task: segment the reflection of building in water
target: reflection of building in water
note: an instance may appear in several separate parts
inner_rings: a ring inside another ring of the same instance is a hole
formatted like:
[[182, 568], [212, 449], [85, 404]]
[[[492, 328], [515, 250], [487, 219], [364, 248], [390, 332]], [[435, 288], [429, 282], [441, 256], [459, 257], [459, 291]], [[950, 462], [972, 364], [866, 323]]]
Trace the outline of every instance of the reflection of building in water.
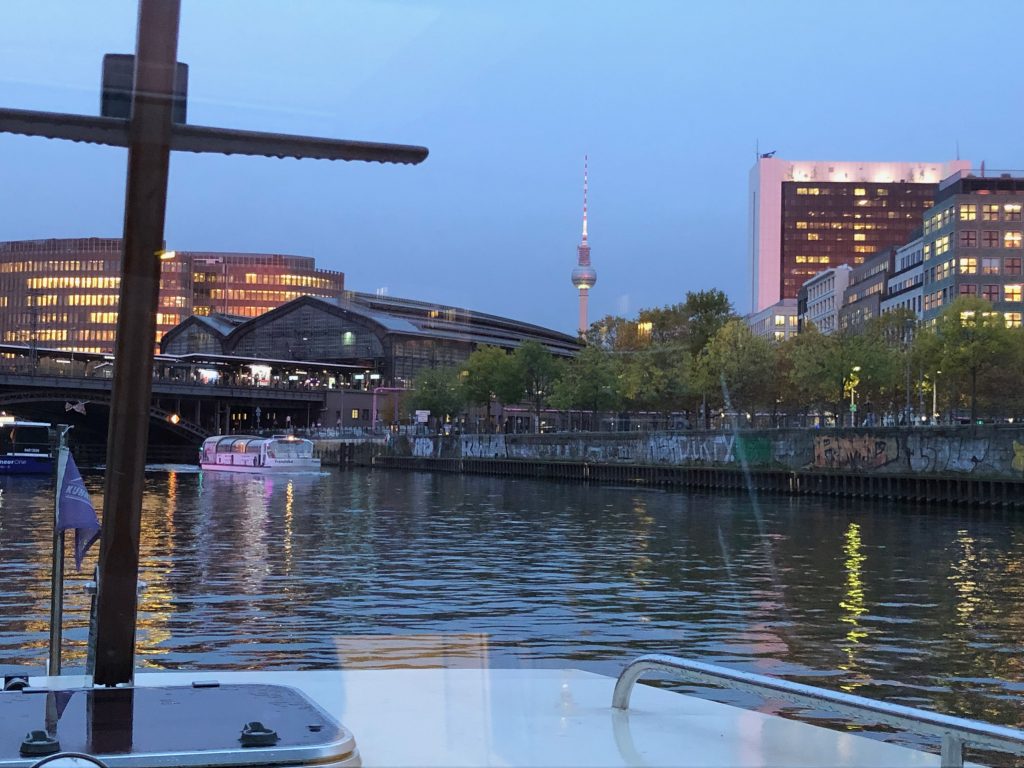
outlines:
[[[839, 619], [850, 626], [842, 648], [847, 656], [847, 661], [838, 666], [851, 673], [857, 669], [857, 658], [861, 641], [869, 635], [866, 629], [861, 626], [860, 617], [867, 612], [863, 576], [864, 564], [868, 557], [864, 554], [860, 526], [856, 523], [851, 522], [844, 536], [843, 554], [846, 575], [844, 596], [839, 605], [843, 612]], [[843, 690], [853, 691], [860, 687], [859, 683], [848, 680], [840, 686]]]
[[957, 601], [955, 606], [957, 625], [963, 627], [969, 626], [973, 615], [981, 600], [977, 579], [979, 575], [979, 560], [976, 550], [976, 542], [965, 529], [957, 530], [955, 542], [957, 554], [951, 561], [951, 574], [947, 577], [954, 587]]
[[177, 531], [175, 519], [178, 510], [180, 477], [178, 472], [170, 472], [163, 478], [157, 478], [144, 498], [143, 512], [141, 518], [141, 539], [144, 548], [140, 554], [140, 578], [146, 585], [140, 594], [137, 623], [138, 628], [137, 663], [140, 667], [164, 668], [157, 658], [169, 653], [166, 643], [171, 636], [170, 625], [177, 606], [173, 577], [177, 562]]

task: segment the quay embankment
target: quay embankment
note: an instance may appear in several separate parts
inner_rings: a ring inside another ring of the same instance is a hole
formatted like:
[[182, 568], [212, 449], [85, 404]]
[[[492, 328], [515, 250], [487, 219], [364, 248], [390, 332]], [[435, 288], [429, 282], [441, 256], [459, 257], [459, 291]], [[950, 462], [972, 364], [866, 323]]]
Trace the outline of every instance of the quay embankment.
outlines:
[[327, 465], [367, 465], [382, 468], [540, 478], [577, 482], [623, 483], [723, 491], [823, 495], [1001, 507], [1024, 507], [1024, 427], [1013, 425], [979, 425], [975, 426], [820, 430], [802, 429], [725, 432], [574, 433], [536, 435], [472, 434], [442, 436], [396, 436], [374, 444], [325, 440], [317, 443], [317, 451]]

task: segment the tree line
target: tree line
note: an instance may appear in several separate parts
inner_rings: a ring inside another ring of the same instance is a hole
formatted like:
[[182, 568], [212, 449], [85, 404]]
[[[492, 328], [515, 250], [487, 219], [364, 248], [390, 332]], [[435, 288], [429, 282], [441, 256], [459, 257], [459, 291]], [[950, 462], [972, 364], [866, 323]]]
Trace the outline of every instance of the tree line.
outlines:
[[911, 312], [897, 311], [872, 318], [861, 328], [823, 335], [812, 326], [781, 342], [755, 336], [721, 290], [689, 292], [683, 302], [667, 307], [643, 309], [634, 318], [607, 316], [590, 325], [580, 354], [569, 360], [556, 358], [537, 342], [527, 342], [511, 353], [495, 347], [479, 347], [461, 366], [420, 371], [406, 406], [457, 419], [470, 406], [481, 408], [494, 429], [498, 404], [522, 404], [532, 412], [538, 425], [546, 408], [581, 412], [580, 428], [599, 429], [599, 413], [656, 414], [665, 425], [707, 427], [714, 417], [759, 425], [836, 424], [893, 424], [936, 419], [933, 408], [946, 419], [1014, 418], [1024, 414], [1024, 329], [1007, 327], [1004, 316], [983, 299], [965, 296], [951, 303], [933, 323], [920, 323]]

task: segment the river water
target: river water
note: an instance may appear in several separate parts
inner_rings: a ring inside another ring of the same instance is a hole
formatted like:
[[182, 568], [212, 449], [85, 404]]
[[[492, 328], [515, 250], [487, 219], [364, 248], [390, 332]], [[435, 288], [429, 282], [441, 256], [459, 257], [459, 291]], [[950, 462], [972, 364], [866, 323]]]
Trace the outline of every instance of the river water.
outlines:
[[[1024, 523], [1013, 516], [826, 499], [726, 496], [453, 475], [359, 470], [276, 478], [183, 471], [150, 473], [144, 507], [141, 567], [147, 586], [141, 601], [138, 664], [142, 669], [291, 668], [408, 665], [572, 666], [613, 675], [629, 657], [652, 652], [676, 654], [906, 704], [1018, 726], [1024, 725]], [[0, 669], [40, 671], [46, 659], [52, 492], [45, 480], [5, 478], [0, 506]], [[93, 551], [80, 575], [70, 564], [66, 614], [66, 667], [84, 665], [88, 603], [81, 586], [96, 559]], [[704, 691], [709, 697], [772, 709], [730, 693]], [[103, 479], [93, 474], [85, 479], [99, 508]]]

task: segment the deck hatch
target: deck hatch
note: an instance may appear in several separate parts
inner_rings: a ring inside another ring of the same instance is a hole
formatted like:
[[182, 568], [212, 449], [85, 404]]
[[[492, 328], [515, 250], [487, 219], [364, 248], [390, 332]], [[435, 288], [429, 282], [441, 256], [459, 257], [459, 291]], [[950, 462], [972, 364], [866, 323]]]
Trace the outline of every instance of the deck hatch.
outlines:
[[[296, 689], [285, 686], [257, 684], [223, 684], [215, 687], [170, 686], [17, 692], [0, 692], [0, 767], [32, 765], [33, 759], [24, 757], [21, 747], [28, 733], [42, 731], [59, 740], [61, 750], [92, 754], [109, 765], [214, 767], [244, 765], [358, 765], [358, 755], [352, 734]], [[276, 733], [273, 745], [243, 748], [239, 736], [242, 728], [256, 721]]]

